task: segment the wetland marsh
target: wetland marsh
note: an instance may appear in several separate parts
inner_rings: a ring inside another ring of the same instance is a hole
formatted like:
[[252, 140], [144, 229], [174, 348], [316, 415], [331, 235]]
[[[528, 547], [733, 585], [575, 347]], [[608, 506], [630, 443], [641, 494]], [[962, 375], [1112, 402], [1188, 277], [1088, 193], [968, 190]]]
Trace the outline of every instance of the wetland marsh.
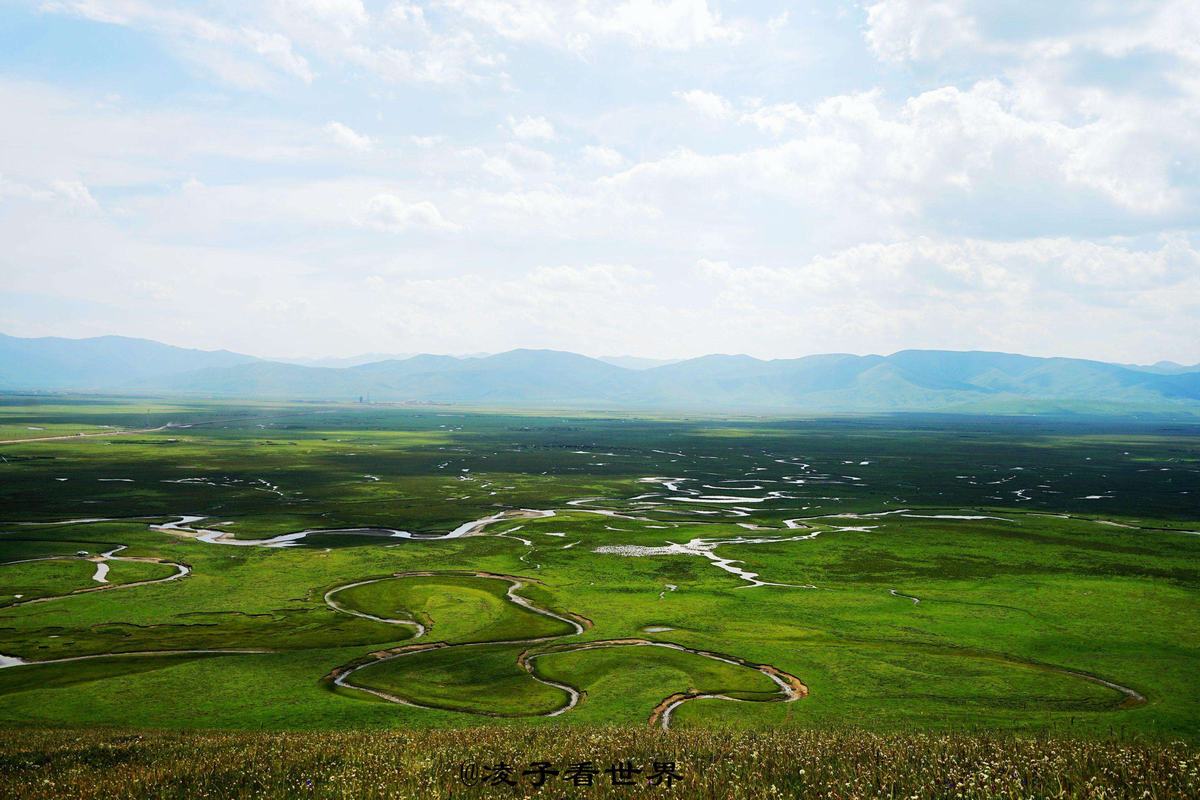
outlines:
[[672, 732], [869, 729], [884, 736], [913, 732], [1195, 741], [1200, 717], [1200, 512], [1200, 431], [1186, 424], [915, 417], [691, 420], [457, 412], [434, 408], [53, 402], [11, 399], [0, 408], [5, 426], [112, 434], [5, 444], [0, 455], [0, 719], [5, 727], [313, 731], [471, 728], [483, 724], [538, 729], [620, 726]]

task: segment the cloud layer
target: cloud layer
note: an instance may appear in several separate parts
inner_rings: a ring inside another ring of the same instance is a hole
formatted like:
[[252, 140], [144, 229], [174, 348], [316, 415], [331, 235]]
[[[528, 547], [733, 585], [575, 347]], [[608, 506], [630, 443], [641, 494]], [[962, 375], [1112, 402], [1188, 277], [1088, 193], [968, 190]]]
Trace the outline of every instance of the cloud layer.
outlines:
[[[0, 12], [42, 33], [35, 48], [0, 56], [0, 233], [3, 237], [0, 330], [20, 335], [137, 334], [180, 344], [280, 355], [334, 355], [368, 351], [470, 352], [528, 346], [667, 357], [739, 351], [769, 357], [830, 351], [888, 352], [907, 347], [979, 348], [1140, 361], [1200, 362], [1200, 22], [1185, 2], [992, 10], [956, 0], [885, 0], [854, 9], [835, 2], [800, 14], [783, 3], [718, 3], [708, 0], [504, 0], [405, 2], [278, 0], [254, 4], [76, 0]], [[82, 53], [73, 67], [50, 67], [67, 50]]]

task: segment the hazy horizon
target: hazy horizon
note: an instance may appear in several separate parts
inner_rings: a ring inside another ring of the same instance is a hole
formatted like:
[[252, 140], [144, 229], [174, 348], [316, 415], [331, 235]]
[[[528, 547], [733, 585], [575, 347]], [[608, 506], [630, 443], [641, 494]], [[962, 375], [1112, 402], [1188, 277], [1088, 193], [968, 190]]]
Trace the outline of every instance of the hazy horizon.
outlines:
[[1027, 4], [984, 9], [965, 1], [821, 2], [800, 10], [781, 0], [494, 0], [285, 0], [248, 4], [211, 0], [28, 0], [0, 9], [0, 239], [0, 330], [23, 337], [120, 335], [288, 359], [345, 357], [362, 353], [468, 353], [524, 347], [673, 359], [722, 352], [773, 358], [832, 352], [887, 353], [908, 349], [984, 350], [1129, 363], [1200, 363], [1200, 14], [1185, 0], [1131, 5]]
[[[226, 351], [267, 361], [301, 364], [309, 366], [331, 366], [327, 362], [351, 362], [355, 365], [390, 359], [407, 359], [419, 356], [444, 356], [458, 359], [485, 358], [517, 350], [565, 352], [598, 360], [629, 360], [647, 362], [675, 363], [708, 356], [739, 357], [746, 356], [760, 360], [787, 360], [826, 355], [847, 355], [856, 357], [889, 356], [908, 350], [929, 350], [949, 352], [972, 352], [968, 350], [949, 348], [905, 348], [872, 352], [811, 352], [769, 357], [763, 357], [744, 352], [718, 351], [683, 357], [633, 355], [625, 353], [567, 350], [552, 347], [522, 346], [487, 352], [423, 352], [389, 353], [367, 350], [327, 356], [314, 356], [306, 355], [282, 356], [224, 348], [195, 348], [173, 342], [143, 337], [126, 337], [121, 334], [101, 334], [95, 337], [15, 337], [20, 338], [56, 338], [76, 340], [109, 336], [147, 340], [167, 345], [211, 352]], [[1200, 366], [1166, 359], [1138, 362], [1113, 362], [1085, 356], [1066, 356], [1054, 354], [1040, 356], [1036, 354], [1007, 351], [976, 351], [1050, 358], [1074, 358], [1105, 363], [1121, 363], [1137, 366], [1153, 366], [1161, 364], [1173, 364], [1177, 366]], [[12, 335], [0, 330], [0, 335]]]

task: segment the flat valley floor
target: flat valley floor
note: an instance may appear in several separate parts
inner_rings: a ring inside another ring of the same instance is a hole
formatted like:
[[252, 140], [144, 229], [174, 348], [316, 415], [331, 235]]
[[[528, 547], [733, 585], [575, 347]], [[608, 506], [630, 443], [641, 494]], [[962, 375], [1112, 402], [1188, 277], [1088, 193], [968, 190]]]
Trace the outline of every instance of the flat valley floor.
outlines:
[[735, 743], [782, 735], [817, 750], [838, 736], [980, 736], [1184, 749], [1159, 759], [1184, 776], [1173, 797], [1199, 786], [1195, 750], [1200, 728], [1200, 425], [1183, 422], [896, 416], [806, 420], [643, 418], [576, 413], [472, 413], [446, 407], [337, 406], [8, 397], [0, 405], [0, 712], [10, 777], [29, 790], [74, 731], [202, 731], [314, 733], [335, 740], [349, 732], [440, 737], [468, 728], [476, 744], [498, 729], [526, 742], [587, 742], [590, 730], [635, 737], [638, 747], [676, 748], [691, 735], [711, 754], [713, 731]]

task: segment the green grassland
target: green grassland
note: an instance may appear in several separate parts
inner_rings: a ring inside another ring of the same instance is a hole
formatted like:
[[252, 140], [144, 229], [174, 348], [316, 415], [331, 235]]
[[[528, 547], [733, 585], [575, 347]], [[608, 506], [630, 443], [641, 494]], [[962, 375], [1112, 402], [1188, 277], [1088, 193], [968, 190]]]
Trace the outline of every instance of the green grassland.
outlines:
[[520, 650], [511, 646], [488, 645], [461, 649], [441, 649], [371, 665], [355, 676], [357, 684], [403, 695], [430, 707], [501, 717], [517, 717], [548, 713], [563, 705], [567, 696], [561, 690], [536, 682], [515, 663]]
[[[334, 731], [468, 729], [485, 723], [515, 730], [573, 731], [603, 725], [649, 726], [657, 705], [674, 695], [720, 694], [733, 700], [687, 699], [670, 714], [671, 733], [769, 730], [1019, 734], [1198, 742], [1200, 728], [1200, 427], [1179, 422], [948, 417], [655, 419], [587, 414], [473, 413], [451, 408], [8, 398], [0, 404], [0, 430], [16, 440], [67, 431], [68, 439], [0, 444], [0, 654], [32, 663], [0, 668], [0, 723], [3, 727]], [[807, 695], [786, 699], [764, 668], [801, 681]], [[108, 585], [97, 591], [92, 558], [122, 547], [109, 563]], [[454, 538], [439, 538], [467, 523], [522, 509]], [[269, 546], [271, 537], [315, 529], [323, 532]], [[567, 689], [579, 699], [561, 714]]]
[[22, 600], [64, 594], [87, 586], [95, 570], [94, 566], [83, 560], [54, 559], [32, 562], [0, 565], [0, 584], [3, 588], [0, 597], [0, 604], [6, 605]]
[[355, 609], [376, 615], [397, 614], [420, 619], [432, 631], [436, 627], [436, 640], [462, 643], [483, 642], [564, 634], [570, 631], [564, 624], [513, 605], [504, 595], [508, 585], [494, 580], [461, 576], [413, 576], [387, 579], [346, 589], [338, 594], [338, 601]]

